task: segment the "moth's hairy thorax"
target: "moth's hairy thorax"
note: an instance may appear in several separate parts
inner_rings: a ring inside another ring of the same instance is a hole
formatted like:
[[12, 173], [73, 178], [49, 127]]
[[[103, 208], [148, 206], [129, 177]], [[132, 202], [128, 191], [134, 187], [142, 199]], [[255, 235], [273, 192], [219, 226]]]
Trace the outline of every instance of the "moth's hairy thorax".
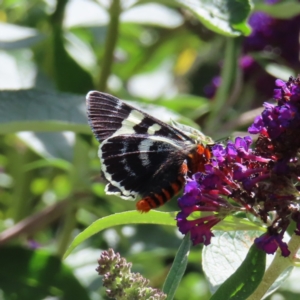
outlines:
[[196, 144], [192, 151], [189, 153], [187, 161], [188, 169], [189, 170], [190, 174], [194, 174], [198, 172], [204, 172], [205, 168], [205, 165], [209, 160], [211, 158], [211, 154], [209, 146], [205, 146], [201, 144]]

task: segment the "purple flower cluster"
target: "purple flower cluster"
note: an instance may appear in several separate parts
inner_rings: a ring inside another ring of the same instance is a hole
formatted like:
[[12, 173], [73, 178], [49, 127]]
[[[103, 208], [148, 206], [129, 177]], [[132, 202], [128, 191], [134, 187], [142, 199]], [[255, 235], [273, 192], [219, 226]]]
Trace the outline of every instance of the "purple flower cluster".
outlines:
[[[250, 53], [254, 51], [263, 51], [283, 58], [287, 64], [294, 68], [299, 66], [298, 54], [299, 50], [297, 46], [298, 44], [299, 27], [300, 15], [290, 19], [277, 19], [261, 11], [256, 11], [251, 14], [248, 22], [253, 32], [249, 36], [244, 39], [243, 48], [244, 53]], [[265, 0], [264, 3], [268, 5], [274, 5], [285, 2], [285, 0]]]
[[277, 106], [267, 103], [264, 104], [265, 109], [261, 115], [256, 117], [253, 124], [249, 128], [249, 133], [254, 134], [261, 134], [258, 142], [259, 146], [257, 150], [262, 155], [276, 158], [280, 162], [284, 161], [288, 162], [291, 158], [296, 156], [300, 146], [300, 138], [299, 134], [300, 124], [300, 77], [296, 79], [290, 78], [288, 82], [285, 82], [279, 79], [275, 81], [277, 87], [274, 91], [274, 98], [277, 102]]
[[[299, 58], [299, 33], [300, 15], [290, 19], [277, 19], [261, 11], [254, 11], [250, 16], [248, 22], [252, 30], [251, 34], [243, 39], [242, 50], [242, 54], [239, 60], [239, 65], [243, 72], [243, 79], [244, 83], [254, 85], [258, 93], [256, 97], [259, 104], [262, 99], [266, 99], [270, 94], [273, 88], [274, 77], [267, 73], [263, 66], [262, 62], [268, 63], [272, 62], [279, 63], [295, 70], [299, 69], [300, 65]], [[204, 93], [208, 98], [213, 98], [221, 84], [221, 77], [215, 76], [210, 83], [205, 86]], [[282, 3], [286, 0], [263, 0], [266, 5], [275, 5], [278, 3]]]
[[284, 234], [292, 220], [296, 223], [295, 234], [300, 235], [300, 216], [298, 200], [299, 196], [300, 165], [298, 159], [300, 144], [300, 78], [291, 78], [286, 83], [280, 80], [276, 80], [276, 87], [274, 97], [278, 105], [265, 104], [265, 109], [261, 115], [257, 117], [249, 129], [249, 133], [260, 134], [255, 144], [250, 137], [237, 137], [234, 142], [228, 141], [226, 146], [218, 143], [211, 147], [212, 157], [207, 165], [206, 163], [204, 172], [193, 174], [187, 181], [183, 195], [178, 201], [181, 210], [177, 216], [177, 223], [180, 231], [184, 234], [190, 233], [193, 244], [203, 243], [205, 245], [209, 244], [213, 235], [211, 228], [227, 216], [240, 212], [247, 212], [252, 214], [268, 225], [266, 234], [255, 240], [256, 245], [267, 253], [272, 254], [279, 248], [283, 256], [288, 256], [290, 252], [287, 245], [283, 240]]
[[[269, 43], [273, 44], [274, 36], [277, 33], [273, 31], [273, 27], [277, 24], [277, 20], [265, 13], [260, 11], [252, 13], [248, 21], [251, 28], [252, 32], [245, 40], [244, 46], [246, 50], [254, 51], [263, 50]], [[275, 0], [276, 1], [265, 0], [264, 3], [268, 5], [272, 5], [281, 1]]]

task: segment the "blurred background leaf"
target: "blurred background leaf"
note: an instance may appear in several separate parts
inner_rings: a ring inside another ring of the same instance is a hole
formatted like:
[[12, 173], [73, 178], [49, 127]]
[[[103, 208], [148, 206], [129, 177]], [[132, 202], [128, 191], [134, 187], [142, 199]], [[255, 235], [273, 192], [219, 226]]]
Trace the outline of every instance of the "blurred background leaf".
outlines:
[[[93, 89], [106, 91], [168, 123], [171, 119], [200, 129], [214, 139], [233, 137], [238, 133], [246, 135], [247, 128], [261, 108], [263, 102], [272, 98], [275, 78], [287, 80], [288, 76], [300, 74], [299, 51], [299, 0], [218, 1], [198, 0], [175, 1], [137, 0], [69, 0], [50, 1], [20, 0], [2, 0], [0, 10], [0, 243], [1, 274], [0, 295], [3, 299], [47, 299], [51, 296], [60, 299], [107, 299], [101, 279], [95, 270], [102, 249], [112, 248], [133, 263], [133, 270], [150, 279], [152, 287], [161, 288], [183, 237], [175, 227], [134, 223], [107, 228], [85, 240], [62, 263], [61, 258], [73, 239], [98, 219], [134, 209], [135, 203], [105, 194], [97, 151], [98, 145], [87, 123], [85, 101], [86, 92]], [[218, 266], [207, 251], [202, 254], [202, 246], [191, 247], [185, 274], [176, 291], [174, 299], [209, 299], [211, 281], [205, 278], [210, 271], [202, 272], [202, 257], [212, 267]], [[291, 280], [299, 277], [294, 269], [292, 275], [276, 294], [287, 299], [299, 299], [299, 292]], [[230, 230], [238, 220], [241, 230], [255, 225], [231, 217], [220, 224], [220, 230]], [[163, 213], [178, 210], [177, 203], [175, 198], [160, 209]]]
[[[69, 268], [61, 262], [59, 258], [52, 255], [46, 251], [40, 250], [30, 250], [19, 247], [5, 247], [0, 249], [0, 262], [2, 267], [0, 273], [0, 286], [3, 292], [3, 296], [8, 299], [21, 299], [25, 300], [34, 299], [42, 299], [48, 296], [56, 296], [66, 299], [80, 299], [87, 300], [91, 299], [85, 289], [74, 276], [70, 268]], [[13, 260], [9, 259], [14, 256]]]

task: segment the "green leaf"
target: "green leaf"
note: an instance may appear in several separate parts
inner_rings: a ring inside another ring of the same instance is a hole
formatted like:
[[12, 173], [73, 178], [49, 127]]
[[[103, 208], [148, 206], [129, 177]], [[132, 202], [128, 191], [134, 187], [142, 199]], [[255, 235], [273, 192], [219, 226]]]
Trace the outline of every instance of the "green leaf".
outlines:
[[188, 1], [182, 0], [176, 0], [180, 3], [185, 7], [189, 9], [197, 16], [198, 16], [201, 22], [210, 29], [218, 33], [229, 36], [238, 36], [242, 34], [248, 35], [250, 31], [246, 22], [248, 16], [251, 10], [250, 2], [246, 0], [243, 1], [239, 0], [226, 0], [222, 1], [216, 0], [193, 0]]
[[[190, 10], [206, 27], [217, 33], [228, 36], [234, 37], [242, 34], [246, 35], [250, 35], [250, 28], [247, 24], [247, 18], [251, 10], [250, 0], [222, 0], [224, 1], [216, 0], [165, 0], [159, 1], [157, 0], [153, 2], [163, 3], [169, 5]], [[141, 0], [137, 4], [149, 2], [148, 0]]]
[[[233, 216], [228, 216], [223, 220], [213, 227], [215, 229], [213, 230], [227, 231], [250, 230], [254, 230], [264, 232], [266, 231], [266, 229], [260, 225], [249, 220], [245, 218], [240, 218]], [[213, 215], [211, 213], [203, 212], [196, 212], [191, 214], [188, 218], [188, 219], [193, 220], [205, 217], [209, 215]]]
[[163, 106], [173, 110], [185, 116], [189, 116], [190, 118], [195, 119], [202, 116], [203, 115], [208, 112], [209, 108], [209, 100], [206, 98], [201, 97], [192, 95], [188, 95], [180, 94], [182, 95], [178, 95], [173, 98], [169, 99], [160, 99], [155, 102], [155, 103], [159, 105], [163, 105]]
[[72, 162], [73, 158], [74, 141], [75, 139], [74, 133], [68, 132], [61, 133], [55, 132], [44, 132], [42, 133], [30, 132], [21, 132], [16, 135], [34, 151], [41, 156], [51, 160], [58, 159], [64, 160], [68, 162]]
[[54, 52], [53, 61], [54, 70], [55, 74], [54, 79], [59, 90], [67, 92], [84, 93], [89, 90], [93, 90], [93, 81], [91, 75], [82, 68], [69, 54], [65, 48], [63, 36], [61, 28], [54, 26], [53, 39], [53, 50]]
[[42, 39], [45, 37], [36, 30], [32, 28], [21, 26], [5, 23], [0, 23], [0, 49], [18, 49], [22, 48], [29, 47], [38, 42]]
[[64, 257], [65, 259], [72, 251], [75, 248], [84, 241], [93, 235], [103, 230], [117, 225], [134, 224], [155, 224], [172, 226], [176, 226], [175, 217], [175, 212], [168, 213], [151, 210], [147, 213], [143, 214], [137, 211], [130, 211], [111, 215], [100, 219], [91, 224], [91, 225], [75, 237], [65, 254]]
[[176, 11], [160, 4], [148, 3], [150, 4], [138, 5], [140, 6], [130, 8], [122, 14], [122, 19], [120, 20], [124, 23], [132, 23], [141, 24], [160, 27], [167, 28], [174, 28], [179, 26], [183, 24], [183, 19], [181, 15]]
[[295, 76], [296, 74], [296, 72], [294, 70], [287, 66], [274, 63], [265, 63], [265, 71], [275, 78], [280, 78], [278, 79], [286, 80], [291, 76]]
[[39, 160], [35, 160], [34, 162], [26, 164], [24, 167], [24, 170], [25, 172], [30, 170], [48, 167], [52, 167], [60, 169], [66, 171], [70, 171], [72, 167], [72, 164], [64, 160], [60, 159], [51, 159], [49, 160], [41, 159]]
[[282, 2], [272, 5], [268, 5], [263, 3], [259, 3], [255, 4], [255, 11], [262, 11], [275, 18], [284, 19], [289, 19], [295, 17], [300, 14], [300, 6], [299, 2], [295, 1], [282, 1]]
[[20, 131], [72, 131], [84, 133], [92, 133], [87, 123], [85, 100], [85, 96], [64, 93], [44, 91], [30, 89], [27, 90], [0, 91], [0, 134], [12, 133]]
[[[0, 134], [12, 133], [20, 131], [33, 131], [37, 132], [44, 131], [71, 131], [79, 133], [93, 134], [88, 124], [86, 114], [85, 96], [66, 93], [29, 89], [27, 90], [12, 90], [0, 91]], [[149, 113], [166, 122], [170, 122], [170, 119], [177, 121], [188, 121], [177, 113], [162, 106], [128, 101], [128, 104], [132, 105]], [[50, 142], [49, 137], [54, 140], [50, 144], [55, 141], [58, 142], [62, 139], [61, 133], [60, 136], [50, 134], [45, 140], [45, 136], [33, 134], [39, 138], [41, 143], [48, 147], [46, 144]], [[40, 152], [42, 156], [65, 158], [70, 161], [70, 156], [66, 157], [66, 154], [62, 155], [58, 155], [57, 151], [62, 151], [58, 149], [48, 149], [48, 154]], [[196, 124], [189, 120], [188, 124], [192, 126]], [[64, 151], [67, 151], [67, 144]]]
[[167, 294], [167, 300], [172, 300], [174, 297], [177, 288], [185, 272], [188, 260], [188, 256], [190, 249], [191, 245], [190, 236], [188, 233], [184, 238], [178, 250], [175, 258], [171, 268], [166, 279], [162, 289], [165, 294]]
[[217, 291], [211, 298], [211, 300], [217, 300], [221, 299], [226, 300], [243, 300], [252, 294], [262, 280], [265, 271], [266, 263], [266, 253], [262, 250], [258, 249], [254, 243], [250, 249], [245, 259], [241, 265], [220, 287]]
[[[209, 283], [210, 287], [212, 293], [216, 293], [222, 284], [231, 276], [232, 276], [243, 262], [247, 255], [256, 237], [261, 236], [262, 232], [260, 231], [249, 230], [245, 231], [232, 231], [226, 232], [213, 230], [214, 236], [211, 240], [211, 244], [203, 249], [202, 256], [202, 260], [203, 270]], [[272, 293], [287, 279], [291, 272], [292, 268], [287, 268], [276, 280], [266, 294], [268, 295]], [[274, 257], [269, 255], [267, 263], [267, 267], [269, 267]], [[227, 299], [222, 297], [218, 299]], [[243, 299], [243, 295], [241, 299]]]
[[244, 230], [244, 231], [249, 230], [254, 230], [262, 232], [266, 232], [266, 228], [259, 225], [247, 219], [243, 218], [238, 218], [233, 216], [229, 216], [215, 226], [214, 227], [215, 230], [231, 231]]
[[146, 112], [151, 115], [160, 120], [169, 124], [171, 120], [188, 125], [192, 127], [196, 128], [199, 126], [189, 118], [187, 118], [172, 110], [163, 106], [158, 105], [147, 102], [148, 103], [142, 102], [128, 101], [124, 101], [131, 105], [141, 110]]
[[4, 247], [0, 248], [0, 287], [6, 296], [5, 299], [26, 300], [38, 300], [43, 299], [48, 296], [52, 296], [56, 298], [67, 300], [79, 299], [82, 300], [89, 300], [90, 298], [87, 291], [85, 290], [74, 276], [69, 268], [61, 262], [59, 258], [54, 256], [43, 250], [30, 250], [14, 246], [12, 247]]
[[[167, 69], [170, 67], [169, 63], [165, 63], [171, 59], [170, 62], [186, 49], [186, 45], [193, 49], [199, 55], [203, 54], [203, 51], [209, 51], [208, 48], [212, 47], [211, 45], [202, 41], [195, 35], [187, 30], [181, 29], [162, 31], [156, 36], [150, 39], [154, 39], [151, 43], [143, 45], [143, 52], [140, 51], [140, 44], [133, 41], [143, 39], [144, 27], [135, 24], [122, 23], [120, 27], [120, 32], [118, 40], [118, 47], [119, 47], [128, 54], [128, 58], [122, 65], [121, 69], [118, 63], [113, 65], [113, 73], [123, 81], [133, 80], [140, 74], [145, 74], [143, 75], [159, 72], [160, 74], [168, 72], [167, 70], [163, 71], [162, 66], [168, 66]], [[149, 97], [147, 93], [143, 93], [144, 97]], [[154, 95], [160, 95], [156, 91]]]
[[174, 110], [175, 111], [180, 111], [185, 109], [187, 110], [191, 109], [195, 109], [208, 104], [209, 100], [209, 99], [193, 95], [190, 95], [180, 94], [170, 99], [161, 99], [156, 101], [155, 103], [159, 105], [164, 105], [164, 106]]
[[241, 265], [254, 241], [254, 239], [261, 235], [261, 231], [248, 230], [246, 231], [232, 231], [226, 232], [213, 230], [214, 236], [211, 240], [211, 244], [203, 249], [202, 260], [203, 270], [209, 282], [212, 293], [216, 292], [218, 289], [237, 269]]

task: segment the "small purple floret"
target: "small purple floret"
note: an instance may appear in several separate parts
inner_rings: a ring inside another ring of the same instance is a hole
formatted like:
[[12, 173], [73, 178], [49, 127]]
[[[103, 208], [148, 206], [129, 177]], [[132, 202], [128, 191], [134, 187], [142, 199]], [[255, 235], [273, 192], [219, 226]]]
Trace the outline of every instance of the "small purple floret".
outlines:
[[282, 256], [287, 257], [290, 255], [290, 251], [288, 250], [288, 246], [282, 239], [282, 234], [279, 234], [271, 235], [267, 233], [258, 238], [255, 239], [255, 243], [257, 246], [268, 254], [274, 254], [278, 248], [279, 247], [281, 251], [282, 255]]

